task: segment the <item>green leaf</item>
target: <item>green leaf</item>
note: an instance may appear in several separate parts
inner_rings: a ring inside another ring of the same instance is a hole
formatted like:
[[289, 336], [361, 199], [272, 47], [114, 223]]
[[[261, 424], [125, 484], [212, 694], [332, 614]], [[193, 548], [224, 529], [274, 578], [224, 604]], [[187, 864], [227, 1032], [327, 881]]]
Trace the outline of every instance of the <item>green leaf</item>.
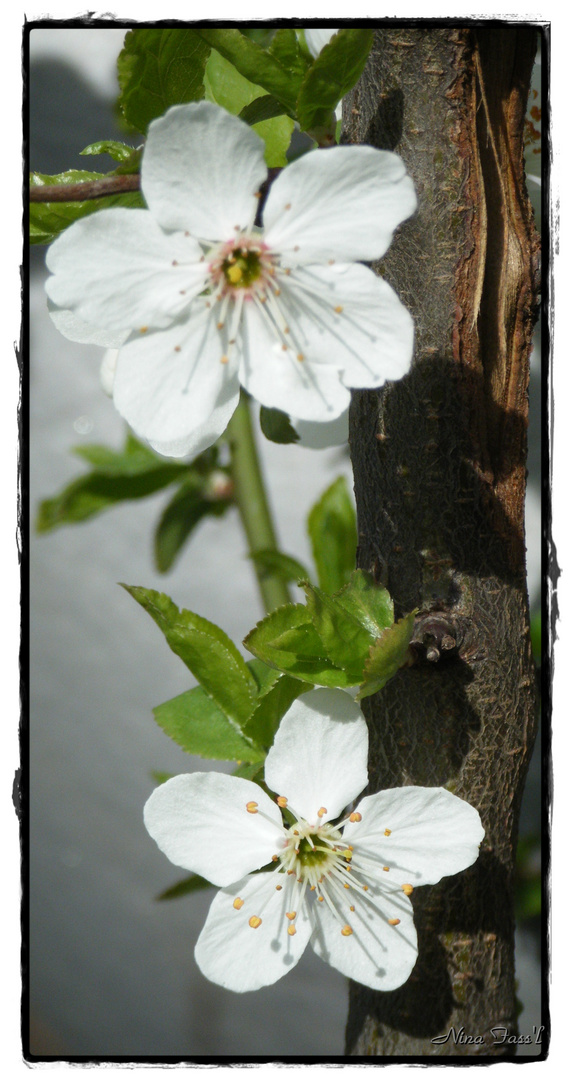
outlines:
[[280, 721], [288, 710], [295, 699], [310, 688], [306, 681], [301, 681], [284, 674], [278, 674], [278, 678], [272, 687], [261, 698], [252, 715], [245, 726], [244, 733], [262, 747], [269, 749], [273, 743]]
[[207, 28], [197, 31], [209, 45], [234, 66], [243, 77], [265, 90], [286, 106], [291, 116], [295, 118], [295, 108], [300, 79], [296, 77], [281, 64], [277, 58], [261, 46], [250, 40], [237, 29], [213, 29]]
[[199, 30], [176, 29], [135, 29], [127, 33], [123, 49], [118, 58], [118, 74], [120, 89], [119, 105], [128, 124], [144, 133], [152, 120], [164, 114], [167, 109], [173, 105], [199, 100], [204, 97], [204, 72], [210, 49]]
[[35, 527], [39, 533], [47, 532], [59, 526], [81, 522], [123, 501], [132, 500], [146, 497], [182, 478], [188, 474], [188, 466], [160, 458], [129, 434], [124, 450], [119, 453], [105, 446], [85, 445], [74, 448], [74, 452], [95, 466], [94, 470], [67, 485], [58, 495], [41, 502]]
[[262, 432], [268, 440], [276, 443], [285, 444], [293, 443], [299, 440], [299, 435], [292, 425], [287, 414], [276, 408], [270, 408], [265, 406], [261, 406], [260, 411], [260, 425]]
[[252, 553], [250, 557], [254, 562], [258, 568], [279, 576], [287, 582], [297, 582], [308, 579], [309, 575], [304, 566], [294, 558], [283, 553], [275, 550], [268, 549]]
[[236, 727], [199, 685], [154, 708], [153, 712], [156, 722], [168, 736], [188, 753], [210, 759], [234, 761], [256, 762], [264, 760], [264, 751], [254, 743], [251, 737], [244, 738]]
[[371, 649], [364, 670], [364, 677], [356, 700], [360, 700], [377, 692], [396, 674], [399, 669], [407, 663], [409, 646], [414, 628], [416, 609], [383, 631]]
[[317, 570], [320, 588], [329, 593], [335, 593], [348, 582], [354, 569], [357, 543], [357, 532], [355, 511], [344, 477], [339, 477], [326, 491], [311, 510], [308, 519], [308, 530], [312, 545], [313, 555]]
[[373, 641], [388, 627], [392, 626], [394, 621], [394, 606], [388, 591], [375, 583], [371, 574], [359, 569], [353, 572], [348, 583], [337, 593], [332, 598], [336, 606], [343, 609], [347, 614], [352, 616], [367, 632]]
[[297, 103], [297, 114], [302, 132], [327, 126], [338, 102], [357, 82], [365, 66], [373, 41], [373, 31], [369, 29], [341, 29], [321, 51], [308, 71], [300, 88]]
[[[206, 67], [204, 81], [206, 98], [224, 108], [234, 115], [248, 114], [251, 107], [253, 116], [261, 107], [259, 103], [264, 100], [263, 88], [244, 77], [235, 66], [216, 51], [212, 51]], [[285, 107], [281, 106], [281, 115], [275, 114], [270, 118], [259, 118], [253, 125], [253, 129], [265, 142], [265, 160], [268, 167], [284, 167], [287, 163], [286, 152], [289, 146], [294, 125], [294, 121], [287, 115], [283, 115]], [[252, 124], [252, 118], [246, 121]]]
[[207, 516], [221, 516], [231, 504], [228, 500], [212, 500], [204, 497], [204, 478], [194, 474], [179, 489], [163, 511], [155, 532], [154, 541], [155, 564], [160, 573], [164, 573], [171, 569], [186, 542], [199, 523]]
[[133, 158], [137, 151], [132, 147], [124, 143], [113, 140], [102, 140], [90, 144], [79, 153], [83, 156], [95, 156], [106, 153], [119, 163], [124, 163]]
[[289, 604], [276, 609], [257, 624], [244, 640], [244, 644], [253, 654], [266, 663], [294, 677], [314, 684], [345, 687], [352, 685], [345, 672], [338, 668], [327, 656], [325, 647], [313, 625], [309, 612], [305, 606], [297, 604]]
[[181, 880], [166, 890], [157, 897], [158, 901], [170, 900], [180, 898], [180, 897], [206, 888], [210, 888], [214, 887], [211, 883], [199, 875], [194, 874]]
[[238, 117], [250, 125], [254, 125], [263, 121], [271, 119], [275, 117], [284, 115], [285, 107], [278, 101], [270, 95], [263, 95], [256, 98], [242, 108]]
[[374, 640], [353, 615], [345, 611], [341, 605], [336, 604], [335, 598], [308, 583], [305, 587], [307, 598], [307, 606], [312, 618], [313, 624], [325, 646], [328, 657], [339, 667], [345, 670], [350, 678], [351, 686], [361, 682], [366, 658]]
[[246, 661], [246, 664], [256, 682], [258, 699], [262, 697], [268, 692], [280, 677], [280, 672], [258, 659]]
[[[29, 203], [29, 232], [31, 244], [49, 244], [75, 221], [104, 208], [119, 206], [126, 207], [143, 207], [144, 203], [140, 192], [132, 192], [123, 194], [82, 201], [64, 202], [45, 202]], [[73, 169], [59, 174], [49, 175], [34, 172], [30, 174], [30, 188], [48, 185], [71, 184], [101, 179], [107, 175], [116, 175]]]
[[256, 682], [236, 646], [219, 627], [200, 616], [184, 609], [180, 611], [168, 596], [146, 588], [123, 585], [124, 587], [157, 623], [173, 652], [182, 659], [206, 692], [219, 707], [228, 719], [241, 729], [252, 713], [256, 702]]
[[269, 53], [286, 69], [294, 74], [298, 78], [302, 78], [311, 63], [311, 59], [301, 51], [298, 38], [294, 28], [281, 28], [276, 31], [269, 47]]

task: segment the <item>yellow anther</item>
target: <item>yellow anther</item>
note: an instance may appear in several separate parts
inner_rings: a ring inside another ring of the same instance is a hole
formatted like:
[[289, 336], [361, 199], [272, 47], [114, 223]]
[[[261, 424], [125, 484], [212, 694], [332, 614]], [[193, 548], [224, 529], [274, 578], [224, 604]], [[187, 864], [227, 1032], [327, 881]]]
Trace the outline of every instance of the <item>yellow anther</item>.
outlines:
[[276, 800], [278, 805], [279, 806], [283, 808], [287, 805], [287, 798], [283, 796], [278, 796]]
[[388, 921], [389, 925], [395, 926], [399, 924], [401, 920], [397, 918], [393, 919], [389, 919]]
[[140, 329], [140, 333], [142, 334], [147, 332], [148, 330], [148, 326], [142, 326]]
[[363, 885], [363, 891], [369, 891], [369, 887], [367, 885]]
[[295, 919], [297, 913], [294, 911], [290, 911], [292, 912], [286, 912], [286, 915], [287, 919], [291, 921]]
[[276, 862], [277, 862], [279, 858], [278, 855], [274, 854], [271, 858], [271, 861]]
[[254, 197], [258, 199], [260, 199], [262, 195], [262, 191], [258, 191], [254, 193]]
[[274, 291], [274, 295], [276, 296], [280, 296], [281, 294], [281, 289], [277, 288]]
[[390, 868], [388, 867], [390, 866], [383, 866], [383, 871], [388, 872]]
[[295, 872], [295, 870], [291, 869], [289, 870], [287, 870], [287, 874], [290, 875], [294, 874]]
[[323, 806], [318, 810], [317, 815], [320, 819], [321, 818], [327, 813], [327, 809]]
[[347, 860], [351, 860], [353, 856], [353, 854], [352, 849], [348, 848], [347, 848], [343, 850], [339, 853]]
[[385, 829], [384, 834], [386, 836], [390, 836], [392, 831], [393, 830], [387, 829]]
[[315, 885], [311, 885], [310, 887], [310, 891], [315, 891], [316, 886]]
[[344, 883], [344, 887], [345, 889], [349, 889], [350, 887], [349, 883]]
[[414, 892], [413, 887], [412, 885], [407, 883], [402, 886], [402, 889], [405, 894], [405, 895], [409, 896]]
[[234, 264], [229, 267], [226, 272], [226, 276], [232, 284], [238, 284], [243, 276], [243, 272], [241, 268], [238, 264]]
[[222, 330], [224, 326], [224, 323], [222, 322], [218, 322], [217, 324], [217, 328], [218, 330]]
[[254, 814], [258, 812], [258, 803], [254, 801], [251, 801], [246, 804], [246, 808], [249, 813]]
[[291, 207], [291, 203], [286, 203], [284, 207], [285, 210], [289, 210]]
[[343, 309], [343, 306], [341, 305], [337, 305], [334, 309], [336, 313], [342, 313]]
[[228, 356], [224, 355], [222, 357], [221, 355], [220, 362], [223, 364], [227, 364], [229, 359]]
[[317, 898], [319, 902], [323, 902], [324, 901], [324, 897], [320, 895], [320, 896]]
[[241, 908], [244, 904], [244, 900], [239, 897], [237, 897], [233, 902], [233, 907], [237, 910], [241, 909]]
[[293, 835], [298, 836], [299, 836], [299, 831], [297, 830], [293, 830]]
[[353, 932], [351, 927], [347, 924], [342, 928], [341, 933], [344, 936], [348, 936], [352, 935]]
[[282, 890], [282, 886], [280, 885], [278, 885], [275, 887], [277, 892]]
[[287, 345], [283, 344], [282, 343], [281, 349], [282, 347], [282, 351], [286, 351], [286, 353], [288, 349]]
[[351, 905], [349, 910], [353, 912], [355, 911], [355, 907], [352, 905]]
[[362, 815], [358, 812], [353, 812], [350, 816], [349, 820], [352, 822], [357, 822], [362, 820]]
[[288, 935], [292, 936], [296, 934], [296, 929], [294, 925], [290, 924], [287, 929]]
[[297, 355], [297, 360], [300, 362], [304, 361], [305, 358], [304, 355], [305, 354], [299, 353]]
[[174, 351], [179, 352], [181, 351], [181, 347], [177, 345], [177, 346], [174, 347]]
[[250, 928], [251, 927], [255, 929], [259, 927], [261, 925], [262, 921], [260, 917], [256, 916], [252, 916], [249, 921]]

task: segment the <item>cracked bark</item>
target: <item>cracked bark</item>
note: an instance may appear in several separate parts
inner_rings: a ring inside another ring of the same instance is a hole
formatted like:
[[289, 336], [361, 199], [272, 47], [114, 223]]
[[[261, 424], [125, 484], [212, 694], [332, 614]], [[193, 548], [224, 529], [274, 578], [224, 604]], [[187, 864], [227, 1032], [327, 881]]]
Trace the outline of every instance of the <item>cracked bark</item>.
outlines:
[[[479, 809], [486, 832], [478, 861], [469, 871], [413, 895], [420, 954], [410, 981], [396, 991], [381, 994], [352, 983], [346, 1053], [366, 1057], [469, 1055], [502, 1057], [516, 1048], [496, 1044], [490, 1029], [498, 1025], [515, 1035], [513, 872], [520, 800], [536, 731], [535, 682], [529, 635], [525, 570], [524, 515], [528, 366], [537, 298], [539, 243], [525, 186], [522, 133], [530, 76], [537, 43], [536, 30], [522, 25], [378, 30], [365, 74], [344, 105], [344, 140], [398, 151], [414, 179], [419, 200], [418, 214], [403, 226], [378, 271], [391, 282], [416, 319], [415, 361], [408, 377], [377, 392], [355, 391], [351, 412], [351, 444], [359, 525], [358, 563], [389, 588], [399, 616], [419, 606], [418, 663], [398, 674], [381, 693], [363, 702], [370, 728], [370, 791], [406, 784], [444, 785]], [[431, 1042], [451, 1029], [464, 1032], [470, 1042]]]

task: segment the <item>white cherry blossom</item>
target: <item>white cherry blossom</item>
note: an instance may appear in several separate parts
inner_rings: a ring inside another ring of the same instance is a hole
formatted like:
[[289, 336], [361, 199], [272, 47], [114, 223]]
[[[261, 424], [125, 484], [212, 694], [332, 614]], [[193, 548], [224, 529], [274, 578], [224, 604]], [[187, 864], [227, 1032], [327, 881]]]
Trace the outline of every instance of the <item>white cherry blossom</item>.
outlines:
[[155, 789], [144, 809], [146, 829], [173, 863], [203, 876], [219, 887], [194, 951], [197, 963], [206, 978], [236, 992], [252, 991], [275, 982], [297, 964], [308, 943], [321, 958], [354, 980], [381, 991], [396, 988], [408, 979], [417, 958], [417, 941], [410, 895], [416, 886], [436, 882], [473, 864], [484, 832], [475, 808], [441, 788], [403, 787], [364, 797], [354, 810], [349, 806], [367, 783], [368, 731], [359, 706], [344, 691], [319, 688], [306, 693], [296, 700], [282, 721], [265, 762], [265, 782], [277, 797], [273, 799], [252, 781], [213, 772], [177, 776]]
[[243, 122], [208, 101], [174, 107], [150, 125], [141, 165], [141, 187], [148, 209], [109, 208], [75, 222], [53, 243], [46, 259], [52, 275], [45, 285], [62, 332], [72, 338], [83, 325], [83, 339], [111, 346], [121, 343], [113, 385], [114, 404], [136, 433], [161, 453], [176, 457], [200, 453], [223, 432], [237, 404], [241, 384], [263, 405], [281, 409], [304, 421], [331, 422], [349, 407], [349, 388], [375, 387], [404, 375], [411, 364], [413, 337], [412, 319], [388, 283], [360, 263], [382, 257], [398, 225], [416, 209], [412, 182], [399, 156], [366, 146], [314, 150], [283, 169], [271, 186], [264, 209], [264, 228], [255, 227], [260, 188], [267, 176], [263, 141]]

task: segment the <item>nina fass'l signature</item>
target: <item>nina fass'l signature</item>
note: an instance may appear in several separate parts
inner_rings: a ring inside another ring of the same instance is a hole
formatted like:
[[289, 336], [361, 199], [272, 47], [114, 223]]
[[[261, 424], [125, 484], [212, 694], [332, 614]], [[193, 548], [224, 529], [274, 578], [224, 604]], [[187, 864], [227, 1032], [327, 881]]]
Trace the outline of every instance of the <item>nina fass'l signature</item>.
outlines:
[[[511, 1033], [507, 1027], [499, 1025], [489, 1029], [493, 1039], [492, 1045], [522, 1045], [541, 1044], [544, 1025], [533, 1025], [532, 1034], [518, 1035]], [[471, 1035], [466, 1033], [464, 1027], [457, 1028], [451, 1027], [445, 1034], [432, 1038], [431, 1043], [439, 1045], [451, 1041], [456, 1044], [465, 1045], [483, 1046], [488, 1041], [484, 1035]]]

